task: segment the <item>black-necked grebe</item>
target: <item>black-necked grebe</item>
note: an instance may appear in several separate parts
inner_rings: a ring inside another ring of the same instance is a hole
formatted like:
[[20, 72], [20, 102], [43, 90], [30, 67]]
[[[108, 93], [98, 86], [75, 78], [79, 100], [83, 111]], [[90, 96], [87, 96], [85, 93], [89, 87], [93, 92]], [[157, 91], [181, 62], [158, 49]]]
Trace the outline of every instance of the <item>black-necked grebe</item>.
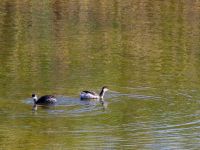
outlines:
[[46, 95], [42, 96], [38, 99], [36, 94], [32, 94], [32, 96], [34, 103], [33, 109], [36, 110], [37, 110], [37, 105], [54, 105], [57, 101], [56, 97], [52, 95]]
[[80, 94], [80, 98], [83, 99], [103, 99], [105, 92], [109, 90], [108, 89], [105, 85], [103, 88], [102, 86], [102, 89], [100, 93], [101, 94], [98, 94], [92, 91], [82, 91]]

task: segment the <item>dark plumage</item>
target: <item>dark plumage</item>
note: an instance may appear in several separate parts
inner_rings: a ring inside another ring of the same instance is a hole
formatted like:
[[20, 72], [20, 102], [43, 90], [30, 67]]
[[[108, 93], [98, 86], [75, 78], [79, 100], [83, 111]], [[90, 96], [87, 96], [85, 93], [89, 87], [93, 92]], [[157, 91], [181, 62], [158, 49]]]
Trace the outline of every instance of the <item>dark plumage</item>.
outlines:
[[40, 97], [36, 102], [36, 104], [44, 104], [42, 105], [49, 104], [55, 104], [57, 101], [55, 96], [51, 95], [47, 95]]
[[34, 104], [41, 105], [46, 105], [55, 104], [57, 101], [56, 97], [52, 95], [47, 95], [41, 96], [38, 100], [37, 95], [33, 94], [32, 95], [32, 99], [33, 97]]
[[92, 91], [83, 91], [81, 92], [88, 93], [95, 95], [96, 93]]
[[37, 105], [45, 105], [43, 106], [47, 105], [45, 106], [49, 105], [53, 105], [56, 104], [57, 100], [55, 96], [51, 95], [47, 95], [43, 96], [38, 99], [37, 100], [37, 96], [34, 94], [32, 94], [33, 102], [34, 100], [33, 110], [37, 110]]

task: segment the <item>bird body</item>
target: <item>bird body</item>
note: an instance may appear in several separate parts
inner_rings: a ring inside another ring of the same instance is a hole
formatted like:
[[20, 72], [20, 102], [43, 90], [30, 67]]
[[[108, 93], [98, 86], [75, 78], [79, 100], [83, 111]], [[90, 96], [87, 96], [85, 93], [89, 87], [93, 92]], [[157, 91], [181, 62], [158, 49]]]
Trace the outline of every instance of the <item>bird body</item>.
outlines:
[[37, 110], [37, 105], [40, 105], [47, 106], [56, 104], [57, 100], [55, 96], [51, 95], [47, 95], [41, 96], [38, 100], [37, 95], [33, 94], [32, 93], [33, 102], [34, 100], [33, 110]]
[[100, 96], [96, 93], [92, 91], [82, 91], [80, 95], [80, 98], [83, 99], [98, 99], [99, 97]]
[[80, 98], [83, 99], [103, 99], [103, 97], [106, 91], [108, 91], [108, 88], [104, 86], [104, 88], [103, 86], [101, 91], [100, 94], [98, 94], [92, 91], [82, 91], [80, 94]]
[[35, 103], [39, 105], [46, 105], [55, 104], [57, 101], [56, 97], [52, 95], [45, 95], [41, 97], [35, 102]]

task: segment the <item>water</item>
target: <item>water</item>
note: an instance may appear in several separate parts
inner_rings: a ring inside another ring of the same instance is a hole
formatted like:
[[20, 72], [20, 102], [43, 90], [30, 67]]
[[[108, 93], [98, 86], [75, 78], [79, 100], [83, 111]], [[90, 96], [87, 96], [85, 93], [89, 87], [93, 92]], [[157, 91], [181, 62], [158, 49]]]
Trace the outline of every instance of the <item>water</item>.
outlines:
[[[200, 149], [200, 100], [200, 58], [200, 2], [196, 0], [174, 1], [150, 1], [146, 0], [104, 1], [51, 0], [47, 1], [4, 0], [0, 2], [0, 120], [0, 149], [18, 149], [22, 150], [41, 149], [126, 149], [157, 149], [161, 150], [178, 149]], [[39, 95], [54, 94], [59, 98], [59, 103], [56, 107], [44, 108], [39, 108], [37, 112], [32, 112], [32, 101], [30, 97], [33, 92]], [[104, 104], [98, 101], [80, 101], [79, 94], [81, 90], [93, 90], [98, 92], [103, 85], [109, 86], [110, 90], [106, 95]]]

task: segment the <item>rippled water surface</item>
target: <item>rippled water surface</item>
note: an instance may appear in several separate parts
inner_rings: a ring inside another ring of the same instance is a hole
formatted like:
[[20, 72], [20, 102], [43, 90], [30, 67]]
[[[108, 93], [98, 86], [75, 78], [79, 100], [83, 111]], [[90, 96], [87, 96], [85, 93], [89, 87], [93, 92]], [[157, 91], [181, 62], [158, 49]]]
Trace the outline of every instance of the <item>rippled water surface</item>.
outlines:
[[[0, 5], [0, 120], [0, 149], [5, 150], [15, 149], [26, 150], [35, 150], [92, 149], [120, 149], [169, 150], [173, 149], [190, 150], [200, 149], [200, 18], [200, 0], [171, 1], [153, 0], [113, 0], [109, 1], [85, 0], [44, 0], [1, 0]], [[56, 106], [47, 108], [39, 107], [36, 112], [32, 112], [33, 103], [30, 97], [33, 92], [40, 96], [47, 94], [55, 94], [60, 102]], [[81, 90], [93, 90], [98, 92], [105, 84], [110, 90], [106, 95], [103, 102], [96, 100], [82, 101], [78, 98]]]

